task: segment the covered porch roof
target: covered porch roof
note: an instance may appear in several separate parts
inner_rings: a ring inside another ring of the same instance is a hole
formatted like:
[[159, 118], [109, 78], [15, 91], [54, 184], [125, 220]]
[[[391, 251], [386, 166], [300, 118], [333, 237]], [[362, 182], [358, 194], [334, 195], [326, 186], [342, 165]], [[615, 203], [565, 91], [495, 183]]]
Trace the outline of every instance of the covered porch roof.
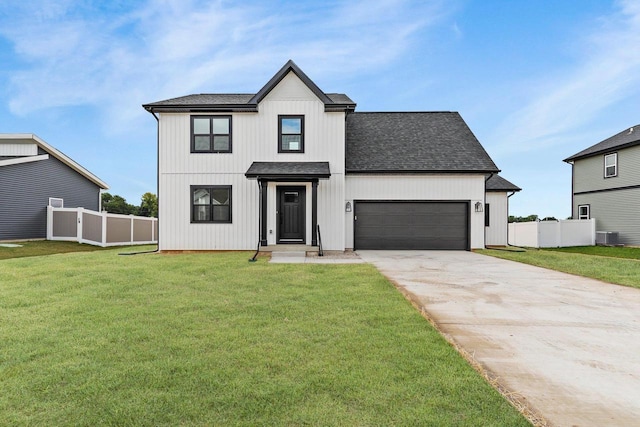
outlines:
[[329, 179], [331, 175], [328, 162], [253, 162], [245, 174], [246, 178], [253, 178], [270, 181], [316, 181], [319, 179]]

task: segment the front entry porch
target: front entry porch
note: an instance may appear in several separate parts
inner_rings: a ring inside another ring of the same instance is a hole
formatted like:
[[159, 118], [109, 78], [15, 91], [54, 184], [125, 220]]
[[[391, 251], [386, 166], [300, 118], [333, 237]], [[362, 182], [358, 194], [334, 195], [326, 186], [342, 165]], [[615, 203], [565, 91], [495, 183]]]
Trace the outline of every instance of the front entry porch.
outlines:
[[320, 179], [327, 179], [331, 176], [328, 162], [254, 162], [244, 175], [249, 179], [253, 178], [257, 179], [259, 186], [259, 228], [261, 252], [273, 246], [279, 248], [285, 245], [295, 245], [300, 252], [304, 246], [315, 247], [317, 253], [318, 241], [318, 184]]

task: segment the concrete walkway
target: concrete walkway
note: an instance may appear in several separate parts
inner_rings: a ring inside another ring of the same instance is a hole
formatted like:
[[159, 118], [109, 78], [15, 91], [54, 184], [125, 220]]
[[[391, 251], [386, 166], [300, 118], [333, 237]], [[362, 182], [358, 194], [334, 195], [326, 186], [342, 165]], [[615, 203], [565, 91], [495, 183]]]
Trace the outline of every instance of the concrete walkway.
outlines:
[[511, 391], [520, 394], [531, 407], [554, 426], [640, 426], [640, 290], [610, 284], [469, 252], [411, 251], [357, 251], [361, 258], [373, 264], [386, 276], [412, 295], [443, 332], [453, 340]]
[[307, 255], [305, 251], [275, 251], [271, 253], [270, 263], [295, 263], [318, 264], [356, 264], [365, 262], [359, 256], [352, 252], [343, 254], [326, 254], [323, 256], [319, 256], [316, 254]]

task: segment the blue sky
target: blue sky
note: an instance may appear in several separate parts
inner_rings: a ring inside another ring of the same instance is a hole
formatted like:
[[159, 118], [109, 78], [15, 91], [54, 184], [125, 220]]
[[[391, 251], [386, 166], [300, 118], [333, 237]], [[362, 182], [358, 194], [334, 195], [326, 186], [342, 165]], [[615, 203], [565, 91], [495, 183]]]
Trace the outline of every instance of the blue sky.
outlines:
[[524, 190], [510, 199], [512, 215], [570, 216], [571, 168], [562, 159], [640, 122], [640, 1], [574, 0], [544, 1], [465, 0], [239, 1], [162, 0], [140, 1], [3, 0], [0, 4], [0, 133], [35, 133], [107, 182], [111, 191], [138, 205], [142, 194], [156, 189], [156, 120], [140, 104], [195, 93], [256, 93], [288, 59], [293, 59], [323, 91], [347, 93], [358, 105], [357, 111], [458, 111], [499, 167], [503, 176]]

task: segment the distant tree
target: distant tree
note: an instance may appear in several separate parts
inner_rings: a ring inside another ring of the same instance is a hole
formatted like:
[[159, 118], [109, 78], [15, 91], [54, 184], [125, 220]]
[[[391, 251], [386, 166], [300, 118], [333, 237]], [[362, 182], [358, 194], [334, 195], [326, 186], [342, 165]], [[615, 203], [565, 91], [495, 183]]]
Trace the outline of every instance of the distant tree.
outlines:
[[554, 217], [552, 216], [550, 217], [546, 217], [541, 220], [543, 221], [556, 221], [558, 220]]
[[143, 194], [141, 198], [141, 203], [139, 208], [138, 215], [142, 216], [153, 217], [158, 217], [158, 199], [156, 195], [152, 193], [148, 192]]
[[508, 219], [509, 224], [510, 223], [525, 222], [530, 222], [537, 221], [538, 219], [538, 215], [530, 215], [526, 217], [516, 216], [512, 216], [510, 215]]
[[125, 201], [127, 200], [118, 195], [112, 195], [107, 192], [102, 193], [102, 209], [110, 213], [121, 214], [127, 215], [131, 214], [138, 215], [138, 207], [130, 204]]

